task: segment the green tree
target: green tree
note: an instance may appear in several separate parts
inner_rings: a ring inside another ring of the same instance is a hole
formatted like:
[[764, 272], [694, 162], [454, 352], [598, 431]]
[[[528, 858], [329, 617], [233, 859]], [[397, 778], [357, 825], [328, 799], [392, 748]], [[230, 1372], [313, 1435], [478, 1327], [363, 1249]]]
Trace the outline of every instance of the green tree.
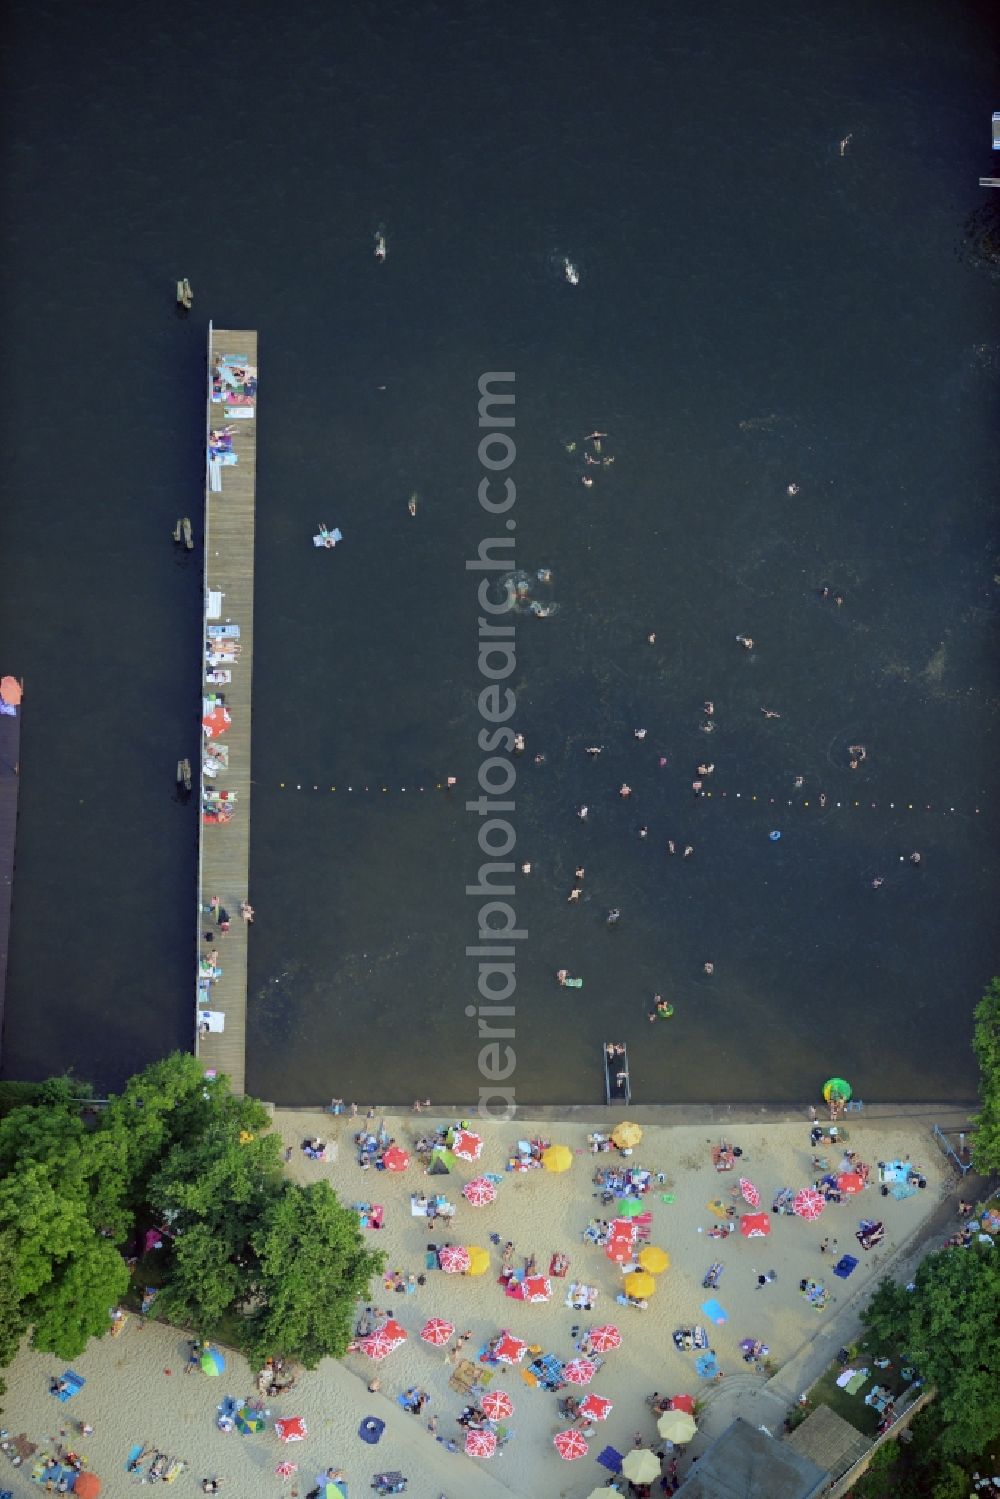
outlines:
[[898, 1343], [916, 1365], [926, 1382], [938, 1389], [936, 1408], [939, 1452], [948, 1459], [977, 1454], [1000, 1433], [1000, 1324], [995, 1311], [1000, 1302], [1000, 1257], [993, 1248], [978, 1246], [962, 1251], [946, 1250], [925, 1258], [917, 1272], [912, 1293], [890, 1280], [883, 1280], [862, 1317], [876, 1342]]
[[323, 1356], [342, 1357], [351, 1335], [352, 1314], [356, 1298], [367, 1295], [370, 1279], [384, 1269], [384, 1255], [365, 1247], [356, 1215], [340, 1204], [327, 1182], [302, 1187], [288, 1184], [280, 1197], [271, 1202], [253, 1242], [259, 1263], [259, 1307], [248, 1322], [245, 1346], [250, 1358], [261, 1359], [271, 1354], [297, 1359], [312, 1369]]
[[973, 1163], [977, 1172], [987, 1176], [1000, 1170], [1000, 979], [994, 977], [974, 1010], [974, 1026], [973, 1047], [979, 1067], [979, 1087], [981, 1107], [976, 1119], [976, 1132], [973, 1139]]
[[62, 1264], [42, 1293], [24, 1302], [24, 1310], [33, 1327], [32, 1342], [34, 1347], [70, 1360], [82, 1353], [89, 1339], [106, 1333], [110, 1326], [110, 1312], [125, 1294], [129, 1281], [129, 1271], [117, 1249], [107, 1241], [92, 1235], [84, 1245]]
[[161, 1291], [159, 1309], [171, 1321], [193, 1328], [199, 1336], [206, 1337], [217, 1331], [220, 1321], [241, 1294], [241, 1275], [230, 1246], [223, 1244], [211, 1227], [205, 1224], [196, 1224], [175, 1240], [171, 1254], [168, 1279]]

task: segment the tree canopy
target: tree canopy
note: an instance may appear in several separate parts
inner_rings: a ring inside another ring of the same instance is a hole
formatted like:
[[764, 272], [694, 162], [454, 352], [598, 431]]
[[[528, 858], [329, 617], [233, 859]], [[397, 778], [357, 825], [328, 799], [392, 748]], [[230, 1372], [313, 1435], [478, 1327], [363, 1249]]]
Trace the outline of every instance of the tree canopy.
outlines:
[[981, 1107], [976, 1119], [976, 1132], [973, 1139], [973, 1163], [979, 1174], [988, 1175], [1000, 1170], [1000, 979], [994, 977], [975, 1009], [973, 1047], [979, 1067], [979, 1087]]
[[1000, 1256], [993, 1246], [975, 1246], [968, 1249], [943, 1250], [926, 1258], [918, 1268], [912, 1292], [890, 1280], [883, 1280], [862, 1318], [874, 1339], [901, 1346], [927, 1383], [937, 1387], [936, 1417], [941, 1455], [952, 1457], [976, 1454], [1000, 1434], [1000, 1322], [995, 1311], [1000, 1303]]
[[383, 1267], [382, 1256], [365, 1249], [356, 1215], [341, 1205], [327, 1184], [298, 1187], [282, 1174], [280, 1142], [261, 1103], [231, 1094], [225, 1078], [207, 1079], [195, 1058], [177, 1053], [135, 1075], [95, 1118], [80, 1110], [81, 1085], [70, 1078], [49, 1080], [0, 1117], [0, 1367], [10, 1362], [26, 1330], [34, 1346], [70, 1360], [110, 1327], [110, 1312], [126, 1293], [148, 1229], [155, 1228], [163, 1241], [155, 1271], [163, 1313], [205, 1338], [224, 1330], [250, 1356], [280, 1355], [314, 1365], [322, 1355], [342, 1355], [349, 1338], [354, 1300]]

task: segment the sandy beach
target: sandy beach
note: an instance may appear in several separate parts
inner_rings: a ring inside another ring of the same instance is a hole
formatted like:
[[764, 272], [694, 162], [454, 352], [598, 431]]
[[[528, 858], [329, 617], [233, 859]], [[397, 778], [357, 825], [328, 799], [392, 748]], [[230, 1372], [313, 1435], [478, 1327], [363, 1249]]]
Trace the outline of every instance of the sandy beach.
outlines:
[[[368, 1493], [375, 1472], [397, 1469], [407, 1475], [413, 1499], [518, 1496], [530, 1499], [585, 1499], [609, 1474], [594, 1461], [605, 1445], [627, 1453], [637, 1432], [648, 1445], [659, 1441], [648, 1395], [689, 1393], [699, 1401], [699, 1436], [678, 1458], [682, 1476], [691, 1455], [769, 1378], [810, 1347], [836, 1352], [837, 1319], [864, 1299], [901, 1247], [914, 1239], [951, 1187], [945, 1163], [924, 1123], [846, 1115], [847, 1142], [810, 1146], [810, 1121], [730, 1125], [725, 1139], [743, 1151], [731, 1171], [717, 1171], [711, 1154], [722, 1138], [717, 1125], [649, 1126], [631, 1155], [591, 1152], [587, 1124], [524, 1121], [479, 1127], [485, 1144], [477, 1162], [457, 1161], [450, 1174], [427, 1176], [415, 1155], [401, 1173], [359, 1168], [353, 1136], [365, 1121], [319, 1113], [280, 1111], [274, 1123], [293, 1152], [287, 1168], [297, 1181], [328, 1179], [345, 1203], [380, 1204], [384, 1226], [364, 1232], [386, 1252], [388, 1270], [427, 1278], [408, 1293], [374, 1285], [369, 1305], [391, 1315], [407, 1332], [407, 1340], [377, 1364], [359, 1350], [304, 1375], [294, 1392], [269, 1401], [266, 1428], [257, 1434], [222, 1433], [215, 1420], [224, 1396], [239, 1401], [255, 1394], [253, 1370], [228, 1350], [222, 1375], [185, 1374], [186, 1335], [132, 1314], [119, 1336], [94, 1343], [71, 1365], [87, 1382], [72, 1400], [61, 1405], [48, 1394], [49, 1380], [66, 1366], [52, 1357], [24, 1350], [9, 1372], [2, 1426], [38, 1445], [38, 1453], [16, 1471], [0, 1460], [0, 1483], [19, 1495], [40, 1492], [27, 1476], [33, 1461], [59, 1441], [84, 1456], [110, 1496], [127, 1493], [144, 1479], [124, 1470], [135, 1443], [185, 1460], [175, 1491], [200, 1494], [202, 1478], [219, 1476], [227, 1496], [304, 1496], [330, 1466], [344, 1470], [351, 1495]], [[671, 1257], [643, 1311], [617, 1302], [623, 1270], [583, 1236], [590, 1221], [615, 1216], [592, 1179], [596, 1169], [642, 1168], [654, 1175], [641, 1203], [637, 1249], [658, 1245]], [[490, 1459], [473, 1459], [445, 1444], [465, 1442], [456, 1418], [466, 1401], [449, 1383], [455, 1365], [418, 1335], [431, 1316], [472, 1334], [462, 1353], [514, 1402], [502, 1451]], [[478, 1363], [486, 1342], [505, 1327], [538, 1351], [568, 1362], [587, 1329], [611, 1322], [623, 1337], [587, 1385], [551, 1393], [525, 1379], [534, 1351], [517, 1366]], [[846, 1148], [871, 1168], [869, 1185], [810, 1221], [770, 1210], [777, 1193], [807, 1187], [821, 1173], [811, 1165], [815, 1153], [838, 1170]], [[552, 1437], [571, 1423], [557, 1412], [558, 1399], [591, 1391], [614, 1402], [609, 1417], [595, 1424], [586, 1457], [564, 1462]], [[569, 1258], [566, 1276], [550, 1276], [551, 1299], [539, 1304], [512, 1299], [499, 1283], [502, 1243], [512, 1240], [517, 1271], [531, 1254], [544, 1277], [556, 1252]], [[480, 1246], [490, 1253], [489, 1270], [476, 1277], [427, 1268], [427, 1243]], [[539, 1139], [568, 1146], [572, 1162], [564, 1172], [507, 1169], [520, 1140]], [[879, 1193], [878, 1161], [910, 1160], [928, 1185], [902, 1201]], [[674, 1347], [675, 1328], [704, 1326], [722, 1378], [699, 1378], [695, 1353]], [[418, 1137], [456, 1120], [431, 1110], [421, 1116], [386, 1118], [383, 1127], [409, 1152]], [[753, 1183], [771, 1220], [768, 1237], [744, 1238], [737, 1220], [751, 1211], [738, 1189], [741, 1174]], [[411, 1213], [411, 1194], [442, 1195], [455, 1209], [453, 1218], [433, 1223]], [[496, 1200], [475, 1208], [461, 1195], [464, 1184], [485, 1174], [496, 1179]], [[284, 1447], [274, 1431], [274, 1417], [303, 1416], [309, 1435]], [[854, 1236], [862, 1217], [883, 1222], [885, 1241], [866, 1254]], [[767, 1344], [770, 1360], [761, 1373], [744, 1360], [739, 1344], [748, 1338]], [[428, 1393], [431, 1401], [420, 1415], [409, 1415], [396, 1400], [409, 1386]], [[597, 1289], [590, 1312], [564, 1304], [574, 1282]], [[359, 1439], [359, 1424], [373, 1415], [386, 1424], [375, 1447]], [[307, 1160], [299, 1144], [312, 1136], [328, 1142], [327, 1161]], [[847, 1280], [832, 1275], [836, 1258], [855, 1255], [859, 1265]], [[732, 1208], [737, 1226], [726, 1238], [712, 1238]], [[818, 1284], [819, 1307], [799, 1291], [803, 1278]], [[285, 1459], [299, 1468], [284, 1480], [274, 1470]], [[715, 1286], [702, 1286], [711, 1265], [720, 1265]], [[93, 1425], [93, 1435], [80, 1436], [77, 1422]], [[438, 1440], [426, 1425], [436, 1415]]]

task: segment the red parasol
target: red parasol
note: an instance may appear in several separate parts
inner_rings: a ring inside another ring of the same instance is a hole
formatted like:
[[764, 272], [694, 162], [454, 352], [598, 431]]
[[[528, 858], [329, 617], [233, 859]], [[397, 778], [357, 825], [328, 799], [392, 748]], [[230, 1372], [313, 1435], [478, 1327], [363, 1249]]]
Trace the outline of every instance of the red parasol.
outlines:
[[558, 1433], [554, 1439], [554, 1445], [563, 1459], [568, 1461], [580, 1458], [586, 1455], [589, 1450], [588, 1444], [580, 1432], [571, 1428]]
[[863, 1178], [856, 1172], [842, 1173], [837, 1178], [837, 1187], [843, 1193], [849, 1195], [859, 1193], [863, 1190], [864, 1184]]
[[524, 1298], [531, 1302], [547, 1302], [551, 1297], [552, 1292], [550, 1280], [545, 1275], [534, 1275], [524, 1278], [523, 1285]]
[[489, 1430], [468, 1430], [466, 1437], [464, 1449], [468, 1455], [479, 1457], [490, 1457], [495, 1453], [497, 1445], [496, 1433]]
[[477, 1160], [482, 1153], [483, 1141], [481, 1137], [473, 1132], [464, 1129], [457, 1132], [451, 1145], [451, 1149], [454, 1155], [462, 1159], [473, 1161]]
[[618, 1264], [624, 1264], [629, 1262], [633, 1255], [633, 1247], [631, 1241], [617, 1238], [610, 1238], [605, 1249], [606, 1258]]
[[770, 1216], [766, 1213], [744, 1214], [740, 1221], [741, 1234], [744, 1238], [768, 1236], [770, 1230]]
[[446, 1245], [438, 1253], [438, 1260], [440, 1268], [447, 1273], [460, 1273], [468, 1270], [470, 1263], [469, 1251], [462, 1245]]
[[302, 1417], [283, 1418], [275, 1420], [275, 1428], [276, 1432], [283, 1442], [287, 1443], [293, 1441], [304, 1440], [307, 1434], [306, 1424]]
[[221, 705], [216, 707], [210, 712], [203, 715], [203, 727], [206, 737], [210, 739], [222, 735], [231, 724], [232, 720], [228, 711]]
[[491, 1390], [484, 1395], [479, 1403], [482, 1410], [490, 1420], [500, 1420], [511, 1416], [514, 1411], [514, 1404], [509, 1394], [502, 1390]]
[[100, 1479], [96, 1474], [88, 1471], [81, 1471], [75, 1479], [72, 1492], [79, 1499], [96, 1499], [101, 1492], [102, 1486]]
[[602, 1354], [621, 1347], [622, 1337], [619, 1329], [615, 1325], [608, 1324], [593, 1329], [588, 1336], [590, 1348], [595, 1352]]
[[516, 1364], [520, 1362], [526, 1352], [528, 1347], [527, 1343], [508, 1332], [504, 1333], [494, 1350], [494, 1355], [498, 1360], [512, 1364]]
[[563, 1377], [566, 1381], [581, 1385], [588, 1384], [598, 1371], [598, 1365], [591, 1359], [584, 1357], [580, 1357], [572, 1360], [564, 1366]]
[[277, 1466], [275, 1470], [276, 1475], [284, 1479], [292, 1477], [298, 1470], [298, 1465], [289, 1461], [284, 1461]]
[[579, 1408], [580, 1414], [596, 1420], [606, 1420], [613, 1409], [613, 1403], [607, 1398], [591, 1392], [584, 1399]]
[[495, 1185], [485, 1177], [480, 1177], [472, 1180], [463, 1187], [462, 1194], [471, 1205], [477, 1207], [485, 1205], [494, 1201], [497, 1194]]
[[360, 1342], [361, 1350], [374, 1360], [382, 1360], [406, 1340], [406, 1331], [397, 1323], [391, 1319]]
[[384, 1154], [382, 1159], [385, 1169], [391, 1172], [400, 1172], [405, 1171], [411, 1161], [407, 1152], [398, 1146], [391, 1146]]
[[677, 1410], [682, 1410], [693, 1416], [695, 1412], [695, 1398], [687, 1394], [683, 1394], [670, 1397], [669, 1408]]
[[744, 1201], [750, 1206], [755, 1208], [759, 1206], [760, 1202], [760, 1195], [758, 1190], [750, 1180], [742, 1176], [739, 1181], [739, 1185]]
[[813, 1221], [821, 1215], [825, 1207], [825, 1200], [823, 1194], [815, 1188], [803, 1188], [795, 1194], [792, 1205], [793, 1213], [808, 1221]]
[[455, 1332], [455, 1325], [443, 1319], [435, 1317], [428, 1320], [421, 1331], [419, 1338], [435, 1346], [443, 1346], [448, 1343]]

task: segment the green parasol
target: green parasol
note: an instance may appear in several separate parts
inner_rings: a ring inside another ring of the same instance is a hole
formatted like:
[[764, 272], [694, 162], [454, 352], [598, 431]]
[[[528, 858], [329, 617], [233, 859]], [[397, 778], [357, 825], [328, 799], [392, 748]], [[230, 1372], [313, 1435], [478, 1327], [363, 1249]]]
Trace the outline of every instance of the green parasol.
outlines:
[[824, 1100], [829, 1103], [835, 1098], [846, 1102], [852, 1095], [851, 1085], [843, 1079], [834, 1077], [830, 1079], [824, 1084], [822, 1092]]

